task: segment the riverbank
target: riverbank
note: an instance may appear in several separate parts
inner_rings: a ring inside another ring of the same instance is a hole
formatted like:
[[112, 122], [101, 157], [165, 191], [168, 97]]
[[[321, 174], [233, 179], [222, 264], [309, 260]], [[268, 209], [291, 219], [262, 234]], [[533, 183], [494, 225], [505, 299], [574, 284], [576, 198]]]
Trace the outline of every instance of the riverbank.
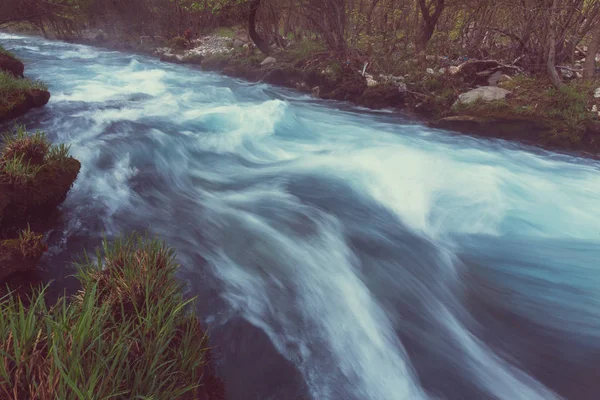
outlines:
[[345, 101], [371, 109], [391, 109], [406, 113], [432, 127], [478, 136], [517, 141], [555, 151], [576, 152], [595, 158], [600, 157], [600, 80], [581, 80], [576, 73], [565, 71], [570, 79], [562, 90], [555, 89], [546, 77], [529, 75], [518, 67], [493, 60], [449, 60], [444, 57], [429, 57], [399, 61], [396, 68], [383, 70], [363, 56], [342, 60], [325, 51], [318, 42], [306, 41], [291, 43], [285, 48], [273, 47], [271, 55], [267, 56], [258, 51], [243, 31], [230, 30], [227, 37], [214, 34], [187, 41], [183, 38], [166, 39], [162, 37], [112, 37], [100, 30], [84, 31], [80, 37], [70, 38], [69, 42], [152, 56], [171, 63], [197, 65], [204, 70], [217, 72], [231, 77], [295, 89], [321, 99]]
[[[0, 348], [4, 358], [0, 362], [0, 397], [15, 400], [24, 398], [137, 397], [145, 397], [205, 400], [222, 400], [226, 398], [223, 383], [215, 374], [214, 361], [208, 348], [208, 335], [190, 309], [192, 302], [183, 298], [183, 286], [175, 277], [178, 266], [174, 260], [174, 253], [163, 243], [134, 235], [103, 246], [93, 263], [88, 259], [78, 267], [79, 295], [61, 297], [55, 305], [48, 305], [47, 287], [29, 278], [49, 249], [46, 241], [53, 218], [79, 175], [81, 163], [70, 155], [70, 146], [51, 144], [44, 131], [28, 132], [24, 126], [16, 125], [13, 131], [3, 133], [0, 142]], [[23, 63], [3, 48], [0, 57], [0, 123], [25, 115], [32, 107], [45, 105], [51, 97], [44, 83], [25, 79]], [[46, 100], [36, 106], [20, 100], [42, 96]]]
[[150, 55], [172, 63], [199, 65], [202, 69], [253, 82], [262, 82], [298, 90], [321, 99], [345, 101], [371, 109], [391, 109], [407, 113], [433, 127], [472, 135], [517, 141], [551, 150], [581, 153], [588, 157], [600, 157], [600, 79], [582, 81], [574, 72], [566, 76], [571, 78], [561, 90], [555, 89], [546, 77], [530, 75], [514, 65], [506, 65], [494, 60], [451, 60], [433, 57], [399, 62], [395, 71], [386, 71], [370, 65], [366, 57], [342, 60], [323, 50], [319, 43], [307, 41], [289, 44], [285, 49], [273, 47], [270, 57], [258, 52], [242, 31], [232, 32], [227, 38], [213, 34], [189, 41], [178, 38], [171, 40], [156, 37], [128, 38], [111, 38], [93, 31], [71, 42]]

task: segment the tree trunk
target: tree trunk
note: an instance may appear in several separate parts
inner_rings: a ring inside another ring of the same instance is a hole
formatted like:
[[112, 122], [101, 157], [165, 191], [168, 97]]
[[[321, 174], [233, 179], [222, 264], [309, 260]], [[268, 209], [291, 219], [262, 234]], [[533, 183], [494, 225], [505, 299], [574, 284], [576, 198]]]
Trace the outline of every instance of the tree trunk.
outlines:
[[249, 35], [252, 40], [260, 51], [267, 55], [271, 54], [268, 42], [260, 36], [256, 30], [256, 17], [261, 0], [253, 0], [250, 5], [249, 24]]
[[596, 55], [600, 46], [600, 24], [592, 31], [592, 38], [588, 48], [586, 59], [583, 68], [583, 74], [584, 78], [589, 79], [593, 78], [595, 73], [595, 63]]
[[550, 16], [548, 34], [548, 46], [547, 69], [550, 78], [554, 86], [560, 89], [563, 87], [563, 83], [556, 69], [555, 63], [556, 51], [556, 6], [557, 0], [552, 0], [552, 5], [550, 11]]

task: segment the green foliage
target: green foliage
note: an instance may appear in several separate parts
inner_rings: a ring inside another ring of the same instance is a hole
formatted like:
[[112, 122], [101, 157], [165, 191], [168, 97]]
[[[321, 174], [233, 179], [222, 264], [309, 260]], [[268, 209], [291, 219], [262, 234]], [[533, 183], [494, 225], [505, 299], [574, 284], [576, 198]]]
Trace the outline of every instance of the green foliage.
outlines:
[[9, 295], [0, 300], [0, 397], [8, 399], [110, 399], [173, 399], [196, 398], [194, 393], [200, 384], [205, 360], [205, 338], [195, 317], [186, 312], [190, 302], [183, 300], [174, 274], [176, 269], [172, 251], [161, 242], [134, 236], [127, 239], [118, 239], [113, 246], [105, 243], [96, 261], [87, 260], [80, 267], [79, 278], [84, 289], [71, 301], [63, 297], [54, 307], [48, 307], [44, 300], [45, 289], [33, 294], [27, 305], [15, 295]]
[[0, 55], [5, 55], [15, 59], [17, 59], [17, 57], [11, 52], [7, 50], [3, 47], [0, 44]]
[[10, 184], [17, 186], [26, 186], [34, 181], [35, 177], [41, 169], [41, 165], [33, 165], [29, 162], [24, 161], [24, 155], [19, 156], [15, 156], [12, 158], [2, 160], [0, 164], [0, 179]]
[[13, 159], [17, 157], [21, 157], [27, 162], [32, 162], [36, 164], [41, 164], [48, 152], [50, 147], [50, 144], [46, 137], [45, 133], [41, 131], [37, 131], [32, 134], [28, 133], [26, 129], [23, 125], [17, 125], [14, 134], [9, 134], [5, 135], [3, 145], [1, 151], [2, 159]]
[[28, 224], [27, 228], [19, 233], [18, 242], [21, 253], [25, 259], [34, 259], [40, 255], [47, 250], [47, 246], [43, 242], [43, 235], [34, 233]]
[[225, 27], [219, 27], [215, 32], [216, 35], [220, 37], [223, 37], [233, 39], [235, 36], [235, 31], [233, 28]]
[[47, 90], [47, 86], [43, 82], [39, 81], [34, 81], [27, 79], [20, 79], [15, 77], [11, 74], [0, 70], [0, 96], [4, 97], [12, 92], [32, 90], [32, 89]]
[[46, 163], [61, 166], [61, 167], [65, 165], [67, 160], [70, 158], [70, 145], [62, 144], [52, 145], [49, 149], [46, 155], [45, 160]]

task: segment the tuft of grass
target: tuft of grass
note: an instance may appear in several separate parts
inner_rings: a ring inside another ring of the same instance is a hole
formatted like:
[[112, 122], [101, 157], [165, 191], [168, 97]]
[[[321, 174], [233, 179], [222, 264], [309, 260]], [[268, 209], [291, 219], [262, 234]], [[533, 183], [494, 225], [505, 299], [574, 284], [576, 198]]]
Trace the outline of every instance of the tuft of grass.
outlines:
[[34, 233], [28, 224], [27, 228], [23, 230], [19, 233], [18, 242], [19, 248], [22, 255], [25, 259], [35, 259], [48, 250], [47, 246], [43, 241], [43, 235]]
[[43, 166], [39, 165], [33, 165], [29, 162], [25, 162], [23, 154], [22, 156], [15, 156], [9, 159], [3, 159], [0, 163], [0, 179], [4, 180], [11, 185], [20, 186], [26, 186], [33, 182], [36, 176]]
[[16, 125], [14, 133], [10, 133], [4, 136], [4, 140], [1, 155], [3, 160], [12, 159], [18, 157], [22, 157], [26, 162], [30, 162], [37, 165], [41, 164], [48, 153], [51, 146], [44, 132], [38, 130], [31, 134], [27, 132], [26, 128], [22, 125]]
[[5, 55], [9, 57], [14, 59], [18, 59], [13, 53], [7, 50], [2, 46], [0, 44], [0, 55]]
[[71, 302], [63, 297], [54, 307], [48, 307], [44, 300], [45, 289], [36, 292], [27, 303], [11, 294], [0, 301], [0, 398], [11, 400], [26, 398], [45, 400], [59, 399], [181, 399], [198, 398], [197, 390], [201, 381], [206, 351], [205, 347], [206, 339], [195, 317], [186, 311], [190, 303], [181, 297], [181, 287], [174, 275], [177, 268], [173, 251], [161, 242], [136, 235], [119, 239], [111, 246], [106, 241], [93, 262], [87, 256], [80, 266], [78, 275], [83, 289]]
[[35, 80], [24, 79], [20, 79], [15, 77], [11, 74], [7, 72], [0, 71], [0, 97], [6, 96], [10, 93], [20, 91], [25, 91], [37, 89], [38, 90], [47, 90], [47, 86], [43, 82]]
[[54, 145], [50, 146], [45, 158], [45, 162], [50, 164], [57, 165], [61, 167], [65, 166], [66, 162], [70, 157], [70, 145], [63, 144]]

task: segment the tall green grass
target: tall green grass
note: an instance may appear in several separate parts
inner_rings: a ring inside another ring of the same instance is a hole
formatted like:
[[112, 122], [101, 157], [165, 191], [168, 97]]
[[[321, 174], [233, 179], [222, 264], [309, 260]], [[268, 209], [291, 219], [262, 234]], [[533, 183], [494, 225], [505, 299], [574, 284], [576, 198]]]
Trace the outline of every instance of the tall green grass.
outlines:
[[2, 46], [0, 44], [0, 55], [6, 55], [12, 58], [17, 59], [17, 57], [11, 52], [7, 50]]
[[8, 72], [0, 71], [0, 96], [4, 95], [5, 96], [12, 92], [29, 90], [36, 89], [43, 90], [47, 90], [47, 86], [43, 82], [35, 80], [23, 79], [17, 78]]
[[47, 138], [45, 132], [41, 131], [36, 131], [32, 133], [26, 130], [25, 126], [17, 125], [13, 132], [6, 133], [2, 138], [3, 142], [0, 146], [0, 180], [6, 181], [12, 184], [25, 186], [33, 181], [42, 168], [47, 167], [53, 170], [59, 169], [64, 167], [70, 158], [69, 152], [70, 146], [62, 144], [52, 145]]
[[195, 317], [189, 314], [187, 309], [190, 302], [182, 298], [180, 285], [174, 277], [177, 266], [174, 260], [174, 253], [164, 243], [135, 235], [126, 239], [118, 239], [111, 245], [105, 242], [94, 259], [87, 257], [79, 267], [78, 277], [82, 285], [82, 291], [71, 300], [64, 298], [50, 308], [44, 302], [44, 288], [33, 295], [27, 304], [11, 294], [0, 301], [0, 398], [10, 400], [25, 399], [53, 400], [114, 399], [195, 399], [205, 364], [205, 337]]

